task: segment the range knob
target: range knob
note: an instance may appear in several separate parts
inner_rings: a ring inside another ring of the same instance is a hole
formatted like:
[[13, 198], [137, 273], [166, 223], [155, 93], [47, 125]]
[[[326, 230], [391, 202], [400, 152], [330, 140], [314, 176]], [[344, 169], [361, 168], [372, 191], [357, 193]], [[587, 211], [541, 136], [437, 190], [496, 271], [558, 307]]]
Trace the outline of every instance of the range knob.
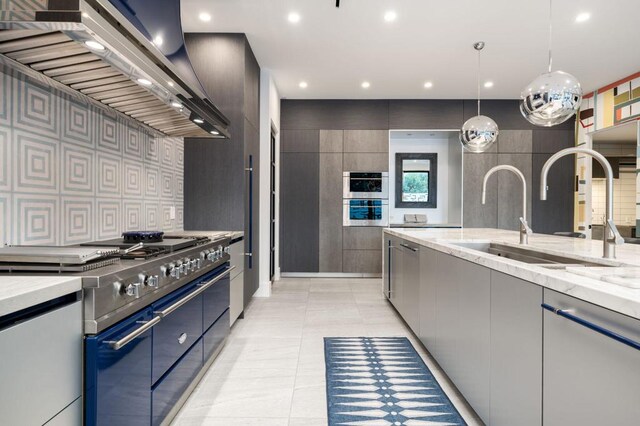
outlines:
[[230, 252], [230, 247], [228, 246], [227, 245], [224, 249], [224, 253], [229, 254]]
[[125, 289], [125, 294], [128, 296], [134, 296], [135, 298], [139, 298], [140, 285], [142, 285], [138, 282], [127, 285], [127, 286], [123, 288]]
[[192, 270], [195, 270], [200, 267], [199, 266], [200, 259], [194, 259], [190, 261], [190, 265]]
[[156, 288], [156, 290], [159, 286], [159, 276], [157, 275], [153, 275], [155, 276], [149, 276], [146, 285], [152, 288]]
[[171, 263], [169, 265], [165, 265], [161, 266], [161, 272], [164, 277], [168, 277], [173, 275], [173, 270], [175, 266], [175, 264]]
[[206, 255], [205, 251], [201, 251], [199, 254], [199, 259], [202, 261], [206, 259]]
[[178, 264], [173, 264], [173, 262], [170, 266], [171, 274], [171, 276], [177, 279], [179, 279], [182, 272], [182, 266], [180, 262], [176, 263]]
[[215, 255], [214, 251], [209, 251], [209, 253], [207, 255], [207, 259], [211, 261], [214, 261], [215, 259]]
[[201, 268], [203, 261], [202, 259], [197, 259], [196, 262], [196, 266], [198, 269]]

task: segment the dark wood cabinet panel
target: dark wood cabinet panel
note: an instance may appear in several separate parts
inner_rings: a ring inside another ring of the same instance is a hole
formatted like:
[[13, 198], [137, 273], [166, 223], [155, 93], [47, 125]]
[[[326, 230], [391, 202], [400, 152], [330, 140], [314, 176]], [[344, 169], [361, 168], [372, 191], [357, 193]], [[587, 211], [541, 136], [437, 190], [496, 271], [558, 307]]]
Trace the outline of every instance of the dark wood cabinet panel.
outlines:
[[346, 273], [357, 273], [380, 274], [382, 273], [382, 250], [343, 250], [343, 271]]
[[498, 153], [532, 153], [532, 130], [502, 130], [499, 135], [497, 145]]
[[259, 101], [260, 85], [260, 67], [249, 45], [248, 41], [245, 41], [245, 48], [244, 99], [244, 113], [246, 118], [255, 128], [259, 128], [260, 124], [260, 105]]
[[467, 154], [464, 155], [463, 206], [463, 226], [469, 228], [497, 228], [498, 222], [497, 213], [498, 182], [495, 178], [488, 182], [487, 187], [486, 203], [484, 206], [481, 202], [482, 187], [483, 177], [489, 169], [497, 165], [497, 154]]
[[458, 129], [463, 123], [463, 101], [459, 100], [391, 100], [389, 104], [389, 125], [390, 129]]
[[533, 130], [533, 148], [532, 152], [537, 153], [555, 153], [563, 149], [575, 146], [575, 135], [573, 129], [569, 130], [565, 129], [557, 129], [539, 129]]
[[384, 130], [389, 129], [389, 102], [385, 100], [282, 100], [281, 105], [281, 129], [319, 129], [336, 130], [359, 129]]
[[281, 198], [281, 216], [280, 263], [282, 272], [318, 272], [319, 268], [319, 153], [281, 153], [281, 186], [280, 190]]
[[344, 153], [388, 153], [389, 149], [389, 132], [385, 130], [346, 130], [344, 133]]
[[311, 152], [315, 153], [319, 152], [320, 136], [320, 130], [283, 130], [281, 133], [281, 152]]
[[539, 192], [541, 176], [540, 172], [544, 164], [552, 154], [543, 154], [537, 153], [532, 155], [532, 185], [533, 189], [532, 200], [532, 216], [530, 224], [534, 232], [539, 233], [551, 234], [555, 232], [573, 231], [575, 184], [575, 156], [567, 156], [558, 160], [549, 171], [547, 200], [541, 202]]

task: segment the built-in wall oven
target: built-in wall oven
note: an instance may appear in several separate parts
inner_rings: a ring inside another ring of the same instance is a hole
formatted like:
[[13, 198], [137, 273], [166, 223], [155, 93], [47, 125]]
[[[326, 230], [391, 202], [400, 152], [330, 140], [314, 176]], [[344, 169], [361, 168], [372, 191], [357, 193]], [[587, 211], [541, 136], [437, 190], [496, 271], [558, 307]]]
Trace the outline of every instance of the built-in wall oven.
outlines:
[[348, 199], [388, 199], [389, 185], [389, 181], [388, 172], [343, 172], [343, 198]]
[[373, 226], [384, 227], [388, 226], [389, 218], [388, 203], [388, 199], [343, 199], [343, 225], [352, 227], [355, 226]]

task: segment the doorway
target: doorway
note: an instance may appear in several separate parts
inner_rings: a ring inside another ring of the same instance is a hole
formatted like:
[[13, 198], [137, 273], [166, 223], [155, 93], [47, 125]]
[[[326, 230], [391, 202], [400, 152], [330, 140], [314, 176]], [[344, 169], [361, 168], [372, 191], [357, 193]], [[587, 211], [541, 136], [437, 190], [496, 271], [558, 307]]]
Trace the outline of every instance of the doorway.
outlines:
[[272, 129], [270, 137], [270, 255], [270, 262], [269, 277], [271, 282], [273, 282], [275, 274], [276, 262], [275, 256], [276, 252], [276, 241], [275, 237], [276, 233], [276, 168], [276, 137], [274, 132]]

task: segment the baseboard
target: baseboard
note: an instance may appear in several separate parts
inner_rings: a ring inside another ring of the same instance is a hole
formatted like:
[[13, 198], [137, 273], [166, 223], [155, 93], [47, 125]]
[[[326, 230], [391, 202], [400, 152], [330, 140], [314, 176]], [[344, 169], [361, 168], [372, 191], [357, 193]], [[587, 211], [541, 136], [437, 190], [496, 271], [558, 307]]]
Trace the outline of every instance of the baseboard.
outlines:
[[286, 273], [281, 273], [281, 278], [380, 278], [383, 276], [378, 273], [354, 273], [312, 272], [290, 272]]

